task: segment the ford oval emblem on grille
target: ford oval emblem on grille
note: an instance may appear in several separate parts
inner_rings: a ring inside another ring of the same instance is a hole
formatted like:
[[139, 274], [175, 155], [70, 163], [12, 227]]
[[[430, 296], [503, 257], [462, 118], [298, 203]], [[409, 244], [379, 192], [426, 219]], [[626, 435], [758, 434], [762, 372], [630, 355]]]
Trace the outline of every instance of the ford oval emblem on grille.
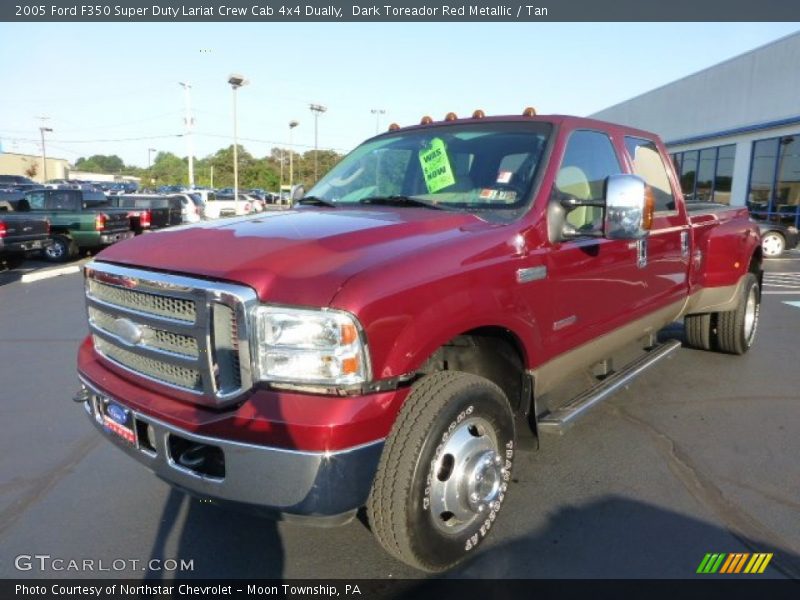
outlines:
[[121, 425], [126, 425], [128, 415], [126, 410], [117, 405], [113, 404], [109, 404], [107, 407], [107, 414], [117, 423]]
[[136, 345], [140, 343], [143, 337], [143, 333], [142, 328], [128, 319], [124, 318], [116, 318], [113, 324], [113, 332], [122, 340], [131, 345]]

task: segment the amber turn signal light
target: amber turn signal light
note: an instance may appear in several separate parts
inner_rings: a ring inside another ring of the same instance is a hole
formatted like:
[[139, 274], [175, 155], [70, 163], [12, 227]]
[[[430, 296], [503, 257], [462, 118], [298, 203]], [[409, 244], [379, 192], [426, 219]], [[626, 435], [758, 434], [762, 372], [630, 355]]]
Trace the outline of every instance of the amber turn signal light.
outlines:
[[645, 201], [643, 219], [642, 225], [643, 229], [648, 230], [652, 229], [655, 210], [655, 197], [651, 187], [646, 185], [645, 190]]

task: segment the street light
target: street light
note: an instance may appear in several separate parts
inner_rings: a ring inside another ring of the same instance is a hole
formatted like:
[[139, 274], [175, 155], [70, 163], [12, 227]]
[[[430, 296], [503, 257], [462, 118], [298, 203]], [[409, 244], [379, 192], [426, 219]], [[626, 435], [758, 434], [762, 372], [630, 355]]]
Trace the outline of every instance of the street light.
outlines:
[[245, 79], [243, 75], [239, 74], [230, 74], [228, 82], [231, 86], [233, 94], [233, 114], [234, 136], [234, 189], [234, 197], [235, 211], [238, 215], [238, 134], [237, 111], [237, 90], [241, 87], [248, 84], [249, 80]]
[[314, 155], [314, 182], [316, 183], [318, 176], [318, 117], [328, 109], [324, 106], [317, 104], [310, 104], [309, 107], [314, 114], [315, 125], [314, 128], [314, 146], [315, 150]]
[[153, 152], [157, 152], [157, 149], [153, 148], [148, 148], [148, 176], [150, 180], [149, 183], [151, 185], [154, 183], [152, 175], [151, 165], [152, 163], [152, 154]]
[[371, 109], [371, 113], [376, 115], [376, 125], [375, 130], [376, 136], [379, 132], [379, 127], [380, 115], [386, 114], [386, 113], [385, 109]]
[[291, 120], [289, 123], [289, 150], [290, 154], [289, 169], [289, 181], [290, 191], [293, 184], [293, 152], [292, 133], [293, 129], [299, 125], [299, 122], [295, 120]]
[[193, 149], [192, 131], [194, 122], [191, 112], [191, 96], [190, 91], [192, 87], [189, 83], [183, 82], [177, 82], [184, 88], [185, 126], [186, 130], [185, 134], [187, 141], [188, 163], [188, 176], [190, 189], [194, 188]]
[[45, 132], [53, 132], [52, 128], [46, 127], [40, 127], [41, 140], [42, 144], [42, 153], [43, 175], [43, 183], [47, 183], [47, 166], [46, 159], [45, 136], [44, 136]]

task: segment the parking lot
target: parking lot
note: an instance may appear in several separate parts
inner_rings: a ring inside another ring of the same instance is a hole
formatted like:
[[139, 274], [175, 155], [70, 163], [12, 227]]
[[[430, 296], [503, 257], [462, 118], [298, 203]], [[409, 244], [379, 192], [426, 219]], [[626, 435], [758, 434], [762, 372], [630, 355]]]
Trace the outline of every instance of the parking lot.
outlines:
[[[764, 576], [800, 578], [800, 465], [796, 459], [800, 452], [800, 372], [797, 367], [800, 332], [800, 250], [768, 262], [758, 339], [753, 350], [742, 358], [683, 349], [587, 416], [563, 437], [544, 437], [540, 452], [523, 455], [516, 464], [514, 484], [493, 536], [454, 577], [607, 577], [611, 578], [692, 577], [707, 552], [774, 552], [774, 557]], [[81, 274], [75, 272], [37, 279], [50, 265], [28, 261], [20, 271], [0, 273], [0, 416], [3, 426], [0, 466], [0, 577], [63, 577], [66, 573], [51, 568], [20, 571], [15, 565], [18, 555], [47, 555], [67, 561], [104, 560], [124, 568], [67, 572], [70, 577], [232, 577], [413, 578], [421, 575], [386, 555], [359, 519], [341, 528], [322, 529], [269, 521], [216, 507], [174, 491], [100, 437], [71, 398], [78, 385], [75, 370], [76, 347], [86, 331]], [[192, 563], [186, 571], [142, 570], [150, 559], [184, 559]]]

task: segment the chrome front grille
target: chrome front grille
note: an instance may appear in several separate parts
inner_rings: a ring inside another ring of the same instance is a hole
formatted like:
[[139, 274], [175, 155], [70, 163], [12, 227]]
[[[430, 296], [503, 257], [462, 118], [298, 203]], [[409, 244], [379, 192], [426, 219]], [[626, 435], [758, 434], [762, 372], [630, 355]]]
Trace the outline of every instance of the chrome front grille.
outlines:
[[256, 300], [254, 291], [247, 287], [93, 262], [85, 270], [89, 325], [96, 351], [114, 366], [152, 381], [190, 393], [197, 403], [220, 406], [234, 401], [252, 386], [249, 333], [249, 315]]
[[169, 297], [122, 288], [106, 284], [89, 278], [88, 283], [89, 293], [99, 300], [145, 313], [193, 323], [196, 319], [196, 307], [194, 301], [190, 300]]

